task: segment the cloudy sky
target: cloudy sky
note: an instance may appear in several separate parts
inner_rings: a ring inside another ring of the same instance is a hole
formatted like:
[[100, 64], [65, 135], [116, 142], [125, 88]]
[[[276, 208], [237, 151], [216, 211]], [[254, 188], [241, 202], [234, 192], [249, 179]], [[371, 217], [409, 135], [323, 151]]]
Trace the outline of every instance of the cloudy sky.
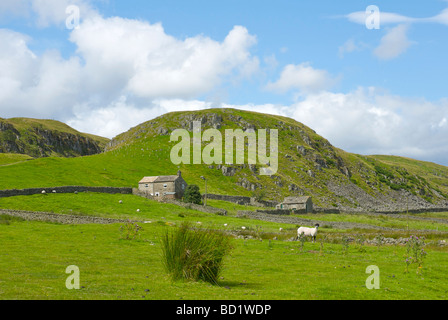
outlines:
[[[360, 154], [394, 154], [448, 165], [448, 2], [441, 0], [417, 1], [352, 1], [228, 0], [224, 1], [186, 0], [145, 1], [141, 0], [0, 0], [0, 118], [23, 117], [48, 118], [64, 121], [78, 130], [111, 138], [131, 127], [170, 111], [193, 110], [215, 107], [230, 107], [289, 116], [309, 126], [337, 147]], [[369, 5], [375, 5], [380, 12], [365, 11]]]

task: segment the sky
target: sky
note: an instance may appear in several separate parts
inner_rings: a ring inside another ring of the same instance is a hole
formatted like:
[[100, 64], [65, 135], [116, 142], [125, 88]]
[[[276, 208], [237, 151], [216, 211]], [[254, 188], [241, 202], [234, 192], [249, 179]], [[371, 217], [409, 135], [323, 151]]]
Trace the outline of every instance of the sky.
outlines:
[[60, 120], [80, 131], [111, 138], [139, 124], [171, 111], [194, 110], [229, 107], [290, 117], [310, 127], [337, 147], [352, 153], [396, 155], [448, 165], [448, 1], [440, 0], [416, 1], [349, 1], [317, 0], [313, 1], [259, 0], [194, 1], [92, 0], [0, 0], [0, 118], [29, 117]]

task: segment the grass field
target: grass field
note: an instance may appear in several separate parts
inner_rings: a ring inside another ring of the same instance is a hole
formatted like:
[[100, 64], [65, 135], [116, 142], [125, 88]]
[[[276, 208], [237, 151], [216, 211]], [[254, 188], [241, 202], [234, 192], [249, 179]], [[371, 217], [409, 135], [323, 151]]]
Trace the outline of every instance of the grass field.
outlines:
[[[448, 216], [447, 212], [391, 215], [369, 214], [312, 214], [291, 216], [313, 227], [315, 220], [321, 224], [316, 243], [291, 241], [297, 234], [297, 224], [264, 221], [237, 217], [238, 210], [253, 210], [257, 208], [208, 199], [208, 205], [227, 210], [228, 216], [209, 214], [171, 204], [165, 204], [132, 195], [114, 195], [94, 193], [73, 194], [51, 194], [0, 198], [0, 209], [48, 212], [63, 215], [111, 218], [137, 221], [142, 228], [135, 240], [124, 240], [122, 230], [124, 223], [72, 225], [24, 220], [0, 214], [0, 299], [84, 299], [88, 300], [137, 299], [165, 300], [196, 299], [224, 300], [369, 299], [446, 299], [448, 295], [448, 246], [439, 243], [448, 239]], [[309, 128], [290, 119], [228, 109], [211, 111], [223, 115], [220, 131], [250, 124], [258, 128], [279, 128], [279, 171], [272, 177], [258, 175], [247, 166], [240, 167], [234, 176], [225, 176], [220, 168], [206, 165], [174, 165], [170, 159], [170, 151], [173, 144], [168, 135], [159, 135], [159, 130], [185, 127], [191, 114], [172, 113], [137, 126], [119, 136], [108, 151], [97, 155], [74, 158], [53, 157], [33, 159], [27, 156], [0, 154], [0, 189], [15, 189], [64, 186], [90, 186], [135, 187], [143, 176], [175, 174], [179, 169], [188, 184], [197, 184], [204, 193], [203, 175], [207, 178], [208, 193], [253, 196], [245, 181], [264, 189], [266, 198], [278, 201], [294, 193], [290, 190], [293, 184], [302, 188], [302, 193], [312, 196], [315, 206], [357, 205], [329, 191], [328, 183], [353, 183], [371, 195], [402, 189], [431, 201], [448, 196], [448, 171], [444, 166], [404, 158], [387, 156], [362, 156], [348, 153], [333, 147]], [[202, 282], [184, 281], [173, 282], [164, 270], [162, 260], [161, 235], [168, 230], [174, 230], [185, 221], [198, 228], [223, 231], [231, 236], [233, 249], [224, 261], [224, 268], [217, 286]], [[407, 238], [413, 235], [426, 237], [425, 255], [420, 269], [416, 263], [407, 266], [405, 261], [410, 255], [405, 246], [368, 244], [380, 235], [393, 239]], [[80, 290], [66, 289], [66, 267], [76, 265], [80, 271]], [[371, 290], [366, 287], [368, 266], [378, 266], [380, 273], [380, 288]], [[195, 115], [209, 117], [209, 109]], [[315, 169], [316, 160], [322, 164], [321, 170]], [[342, 172], [344, 168], [349, 170], [349, 177]], [[313, 170], [315, 178], [306, 172]]]
[[[108, 195], [92, 193], [41, 195], [0, 199], [0, 208], [43, 211], [51, 211], [62, 214], [76, 214], [152, 221], [142, 225], [143, 229], [136, 240], [124, 240], [120, 231], [122, 224], [98, 225], [67, 225], [23, 220], [15, 218], [0, 217], [0, 299], [145, 299], [158, 300], [199, 299], [208, 300], [347, 299], [446, 299], [448, 291], [448, 277], [445, 272], [448, 261], [447, 249], [428, 243], [434, 239], [446, 239], [446, 232], [431, 236], [425, 249], [428, 253], [424, 261], [421, 273], [417, 274], [417, 265], [411, 265], [405, 273], [406, 248], [398, 245], [386, 246], [365, 245], [361, 247], [354, 243], [345, 244], [335, 239], [343, 234], [354, 235], [360, 230], [336, 230], [324, 227], [319, 231], [317, 243], [305, 242], [302, 250], [300, 242], [273, 240], [274, 236], [280, 239], [282, 234], [294, 235], [295, 225], [283, 224], [236, 218], [233, 213], [239, 206], [214, 200], [211, 204], [231, 209], [228, 216], [212, 215], [167, 204], [162, 204], [130, 195]], [[172, 282], [164, 270], [162, 262], [160, 237], [167, 228], [174, 228], [184, 221], [199, 222], [198, 227], [239, 231], [243, 225], [251, 235], [259, 235], [256, 239], [232, 239], [233, 250], [225, 260], [223, 272], [217, 286], [202, 282]], [[384, 221], [378, 217], [347, 215], [327, 215], [328, 220], [338, 220], [362, 221], [373, 225], [394, 226], [401, 220], [392, 217]], [[65, 272], [69, 265], [78, 265], [80, 272], [80, 290], [68, 290], [65, 285], [68, 276]], [[372, 265], [378, 266], [380, 273], [380, 289], [366, 289], [367, 276], [366, 268]], [[410, 234], [420, 234], [425, 225], [410, 224]], [[438, 218], [447, 218], [448, 214], [436, 213]], [[396, 231], [394, 237], [407, 235], [400, 231]], [[306, 215], [308, 219], [325, 217]]]

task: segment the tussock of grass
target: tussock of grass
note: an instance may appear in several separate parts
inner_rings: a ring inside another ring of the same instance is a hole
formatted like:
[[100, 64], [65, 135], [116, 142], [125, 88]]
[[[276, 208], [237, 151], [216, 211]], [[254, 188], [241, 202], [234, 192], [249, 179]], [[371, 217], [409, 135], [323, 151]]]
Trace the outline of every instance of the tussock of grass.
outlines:
[[193, 230], [189, 224], [184, 223], [175, 231], [166, 231], [162, 238], [162, 254], [165, 270], [171, 275], [174, 280], [182, 280], [182, 279], [208, 282], [216, 285], [218, 278], [223, 266], [223, 260], [226, 255], [231, 249], [230, 239], [223, 234], [215, 231], [205, 230]]

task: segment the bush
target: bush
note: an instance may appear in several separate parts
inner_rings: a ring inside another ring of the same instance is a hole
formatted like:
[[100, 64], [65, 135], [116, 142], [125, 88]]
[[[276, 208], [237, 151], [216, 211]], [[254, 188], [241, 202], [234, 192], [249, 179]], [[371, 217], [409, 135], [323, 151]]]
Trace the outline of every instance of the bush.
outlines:
[[162, 261], [167, 272], [171, 275], [174, 280], [191, 280], [198, 281], [202, 280], [216, 285], [218, 278], [223, 266], [223, 259], [230, 250], [231, 246], [230, 238], [219, 232], [208, 230], [195, 230], [191, 228], [189, 224], [184, 223], [175, 231], [167, 231], [162, 237]]
[[120, 226], [121, 239], [126, 240], [132, 240], [136, 239], [140, 237], [140, 232], [143, 228], [136, 223], [129, 220], [125, 223], [126, 224]]
[[184, 201], [188, 203], [201, 204], [202, 200], [202, 197], [199, 191], [199, 187], [196, 185], [188, 185], [185, 191], [184, 196]]

